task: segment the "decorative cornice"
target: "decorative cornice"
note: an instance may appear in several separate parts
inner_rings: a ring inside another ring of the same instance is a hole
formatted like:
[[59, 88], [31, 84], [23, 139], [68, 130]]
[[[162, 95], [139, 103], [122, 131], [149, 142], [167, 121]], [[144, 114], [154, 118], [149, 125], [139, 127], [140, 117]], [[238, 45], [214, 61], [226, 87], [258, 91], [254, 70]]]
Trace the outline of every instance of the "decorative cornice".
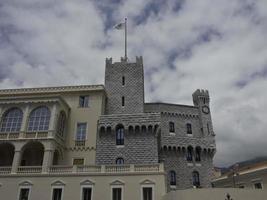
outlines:
[[71, 147], [65, 148], [66, 150], [75, 151], [92, 151], [97, 149], [95, 147], [91, 147], [79, 146], [74, 146], [76, 147]]
[[181, 113], [167, 112], [161, 112], [162, 115], [166, 115], [176, 117], [192, 118], [199, 118], [199, 116], [195, 114], [191, 114]]
[[26, 94], [51, 93], [66, 93], [73, 92], [92, 91], [105, 91], [104, 85], [78, 85], [76, 86], [66, 86], [48, 87], [29, 88], [10, 89], [4, 89], [0, 90], [0, 96], [12, 95], [16, 94], [17, 95], [22, 94]]

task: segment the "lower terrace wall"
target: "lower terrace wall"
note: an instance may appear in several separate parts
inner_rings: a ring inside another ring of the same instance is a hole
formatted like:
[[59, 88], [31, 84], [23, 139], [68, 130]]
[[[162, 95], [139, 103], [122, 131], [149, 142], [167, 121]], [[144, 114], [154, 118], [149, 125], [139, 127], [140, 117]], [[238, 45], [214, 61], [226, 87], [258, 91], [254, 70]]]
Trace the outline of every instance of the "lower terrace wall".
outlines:
[[53, 176], [49, 175], [37, 176], [18, 176], [0, 177], [0, 199], [7, 200], [17, 200], [20, 186], [31, 186], [30, 200], [48, 200], [52, 198], [52, 186], [58, 186], [63, 187], [63, 200], [77, 200], [81, 199], [81, 187], [84, 183], [92, 185], [93, 189], [93, 200], [111, 200], [111, 188], [114, 184], [115, 186], [122, 185], [123, 189], [123, 199], [128, 200], [141, 199], [141, 186], [148, 185], [153, 185], [154, 189], [155, 200], [161, 200], [163, 196], [166, 192], [164, 181], [164, 173], [159, 173], [157, 174], [152, 174], [148, 175], [144, 174], [121, 174], [113, 175], [109, 174], [97, 175], [67, 175]]
[[173, 191], [169, 193], [164, 196], [163, 200], [223, 200], [227, 200], [227, 196], [225, 195], [229, 194], [231, 196], [230, 199], [235, 200], [266, 200], [267, 198], [267, 192], [266, 190], [238, 189], [229, 188], [225, 188], [223, 189], [191, 189], [185, 190]]

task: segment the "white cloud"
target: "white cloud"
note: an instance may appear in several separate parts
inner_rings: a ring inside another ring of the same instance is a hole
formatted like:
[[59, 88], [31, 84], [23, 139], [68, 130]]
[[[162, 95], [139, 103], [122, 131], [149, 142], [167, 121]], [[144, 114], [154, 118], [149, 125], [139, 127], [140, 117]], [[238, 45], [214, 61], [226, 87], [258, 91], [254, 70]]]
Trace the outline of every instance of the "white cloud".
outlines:
[[96, 84], [103, 83], [105, 57], [112, 57], [116, 60], [123, 55], [123, 32], [106, 29], [107, 23], [111, 28], [113, 22], [117, 22], [127, 16], [129, 23], [129, 53], [131, 61], [137, 55], [143, 55], [146, 73], [146, 101], [158, 100], [175, 103], [185, 103], [192, 104], [191, 95], [196, 88], [204, 88], [209, 89], [211, 96], [211, 107], [217, 142], [217, 153], [215, 157], [215, 164], [222, 165], [263, 154], [267, 154], [265, 135], [267, 128], [265, 107], [267, 96], [266, 72], [267, 64], [267, 42], [266, 38], [267, 24], [267, 0], [235, 0], [231, 1], [211, 0], [196, 1], [192, 0], [186, 0], [179, 11], [173, 8], [177, 2], [173, 0], [167, 1], [124, 1], [119, 3], [106, 1], [88, 1], [84, 0], [70, 1], [11, 1], [2, 1], [0, 8], [0, 66], [1, 88], [72, 84]]

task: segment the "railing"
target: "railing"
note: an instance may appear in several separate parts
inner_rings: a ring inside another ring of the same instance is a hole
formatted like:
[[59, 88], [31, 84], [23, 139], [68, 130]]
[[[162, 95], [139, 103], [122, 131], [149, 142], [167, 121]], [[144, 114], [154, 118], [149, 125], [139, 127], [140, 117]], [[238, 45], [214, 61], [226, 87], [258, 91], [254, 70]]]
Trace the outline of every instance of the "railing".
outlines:
[[52, 174], [61, 174], [72, 173], [73, 171], [73, 166], [53, 166], [49, 168], [48, 172]]
[[0, 167], [0, 175], [9, 174], [11, 173], [11, 167], [7, 166], [8, 167], [3, 166], [5, 167]]
[[[49, 167], [45, 170], [40, 166], [19, 166], [16, 172], [12, 172], [12, 174], [28, 174], [26, 175], [35, 174], [40, 174], [44, 173], [53, 174], [101, 174], [106, 173], [104, 174], [129, 173], [153, 173], [164, 172], [163, 164], [161, 163], [162, 164], [138, 165], [85, 165], [63, 166], [53, 166]], [[0, 167], [0, 176], [2, 175], [6, 175], [11, 174], [11, 167], [7, 166], [8, 167]]]
[[17, 173], [20, 174], [40, 174], [42, 171], [42, 166], [21, 166], [19, 167], [18, 168]]
[[139, 172], [147, 172], [160, 171], [160, 165], [147, 164], [145, 165], [135, 165], [134, 167], [134, 171]]
[[0, 135], [0, 140], [9, 140], [26, 139], [37, 139], [50, 138], [54, 138], [58, 140], [62, 143], [63, 141], [64, 143], [64, 138], [58, 135], [55, 131], [51, 130], [47, 130], [49, 131], [31, 131], [9, 132], [1, 132]]
[[85, 140], [76, 140], [75, 142], [75, 146], [85, 146]]
[[105, 172], [129, 172], [130, 170], [130, 165], [109, 165], [105, 166]]
[[95, 165], [78, 165], [77, 168], [77, 172], [80, 173], [89, 173], [94, 172], [92, 173], [101, 172], [101, 166]]

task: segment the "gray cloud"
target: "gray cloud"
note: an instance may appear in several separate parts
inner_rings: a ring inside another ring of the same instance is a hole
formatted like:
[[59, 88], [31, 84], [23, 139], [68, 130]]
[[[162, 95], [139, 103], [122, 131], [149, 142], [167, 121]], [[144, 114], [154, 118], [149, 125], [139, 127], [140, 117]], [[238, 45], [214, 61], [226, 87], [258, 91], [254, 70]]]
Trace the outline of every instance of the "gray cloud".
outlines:
[[89, 1], [85, 0], [69, 1], [54, 1], [20, 0], [8, 1], [2, 0], [0, 4], [0, 76], [1, 88], [30, 87], [49, 85], [98, 84], [103, 82], [105, 57], [112, 57], [116, 59], [123, 55], [123, 32], [113, 30], [111, 26], [127, 17], [129, 22], [129, 51], [130, 59], [134, 60], [134, 55], [143, 55], [145, 68], [146, 82], [146, 101], [163, 101], [167, 102], [192, 104], [191, 93], [198, 88], [208, 88], [211, 96], [211, 107], [217, 142], [217, 153], [215, 157], [215, 165], [227, 165], [233, 162], [253, 157], [267, 154], [265, 135], [267, 128], [266, 118], [267, 96], [267, 81], [266, 76], [267, 56], [267, 2], [263, 0], [235, 0], [231, 1], [211, 0], [196, 1], [192, 0], [146, 1], [141, 0], [109, 1]]

